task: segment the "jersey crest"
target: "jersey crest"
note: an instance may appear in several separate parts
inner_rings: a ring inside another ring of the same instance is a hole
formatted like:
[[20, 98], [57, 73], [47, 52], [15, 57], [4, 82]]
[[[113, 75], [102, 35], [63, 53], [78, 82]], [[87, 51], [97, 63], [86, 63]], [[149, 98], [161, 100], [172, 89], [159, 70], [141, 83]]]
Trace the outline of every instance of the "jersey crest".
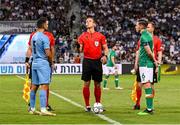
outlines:
[[99, 41], [95, 41], [95, 46], [98, 47], [99, 45]]

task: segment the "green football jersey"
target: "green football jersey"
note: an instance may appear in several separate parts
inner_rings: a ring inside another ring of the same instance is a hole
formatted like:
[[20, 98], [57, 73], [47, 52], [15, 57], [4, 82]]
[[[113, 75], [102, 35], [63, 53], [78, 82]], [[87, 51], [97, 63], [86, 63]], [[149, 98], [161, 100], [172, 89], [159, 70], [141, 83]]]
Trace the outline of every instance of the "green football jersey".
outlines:
[[153, 52], [153, 42], [152, 35], [146, 30], [144, 30], [141, 35], [140, 39], [140, 43], [139, 56], [139, 66], [141, 67], [145, 67], [147, 66], [149, 68], [153, 68], [153, 61], [148, 55], [144, 48], [145, 45], [149, 45], [152, 52]]
[[108, 55], [108, 58], [106, 66], [111, 67], [115, 66], [114, 65], [111, 58], [114, 57], [115, 57], [116, 53], [115, 55], [115, 51], [111, 50], [110, 51]]

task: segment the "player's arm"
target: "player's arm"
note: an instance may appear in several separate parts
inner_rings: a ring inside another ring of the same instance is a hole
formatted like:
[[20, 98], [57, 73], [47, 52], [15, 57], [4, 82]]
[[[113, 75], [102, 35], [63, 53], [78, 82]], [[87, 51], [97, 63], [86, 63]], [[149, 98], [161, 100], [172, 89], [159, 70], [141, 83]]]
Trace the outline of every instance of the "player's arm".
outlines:
[[158, 64], [161, 64], [162, 60], [162, 51], [158, 51]]
[[50, 43], [50, 49], [53, 63], [55, 63], [55, 47], [54, 49], [55, 43], [55, 39], [52, 33], [50, 33], [50, 39], [49, 37]]
[[45, 52], [46, 55], [50, 64], [50, 67], [53, 63], [51, 52], [50, 48], [51, 50], [50, 42], [48, 37], [43, 37], [43, 40], [44, 44], [43, 44]]
[[33, 32], [30, 36], [28, 43], [28, 45], [29, 45], [27, 50], [26, 53], [25, 64], [27, 68], [30, 68], [29, 60], [32, 54], [31, 40], [34, 33]]
[[54, 46], [51, 46], [50, 49], [51, 51], [52, 61], [55, 62], [55, 57], [54, 59], [55, 54], [55, 50]]
[[79, 50], [82, 54], [83, 51], [83, 45], [82, 44], [78, 44], [80, 45]]
[[161, 64], [162, 60], [162, 43], [160, 39], [158, 37], [157, 48], [158, 53], [157, 51], [158, 60], [158, 64]]
[[144, 46], [144, 48], [147, 54], [153, 61], [157, 68], [157, 65], [158, 67], [157, 62], [155, 58], [154, 55], [151, 50], [148, 43], [145, 43]]
[[28, 47], [28, 48], [26, 52], [25, 65], [29, 68], [30, 67], [29, 62], [29, 60], [32, 54], [32, 49], [31, 45], [29, 46]]
[[53, 62], [51, 55], [51, 53], [50, 48], [46, 48], [45, 51], [46, 55], [48, 58], [49, 63], [52, 64]]
[[103, 47], [103, 52], [106, 57], [107, 57], [109, 51], [108, 48], [107, 44], [104, 44]]
[[83, 34], [79, 36], [78, 38], [79, 50], [81, 54], [83, 51]]
[[138, 70], [138, 66], [139, 56], [139, 50], [137, 50], [135, 54], [135, 61], [134, 68], [136, 72]]
[[115, 65], [115, 57], [113, 56], [112, 55], [111, 60], [113, 64], [114, 67]]

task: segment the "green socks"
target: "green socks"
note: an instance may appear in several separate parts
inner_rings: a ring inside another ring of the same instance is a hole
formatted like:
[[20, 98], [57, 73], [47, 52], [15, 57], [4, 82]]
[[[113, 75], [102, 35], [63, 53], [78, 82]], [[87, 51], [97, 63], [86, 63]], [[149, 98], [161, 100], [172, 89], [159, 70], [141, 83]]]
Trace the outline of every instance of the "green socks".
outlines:
[[152, 108], [153, 110], [153, 101], [152, 92], [152, 88], [146, 88], [145, 91], [146, 101], [147, 109], [151, 110]]
[[115, 87], [119, 87], [119, 80], [118, 75], [115, 75]]

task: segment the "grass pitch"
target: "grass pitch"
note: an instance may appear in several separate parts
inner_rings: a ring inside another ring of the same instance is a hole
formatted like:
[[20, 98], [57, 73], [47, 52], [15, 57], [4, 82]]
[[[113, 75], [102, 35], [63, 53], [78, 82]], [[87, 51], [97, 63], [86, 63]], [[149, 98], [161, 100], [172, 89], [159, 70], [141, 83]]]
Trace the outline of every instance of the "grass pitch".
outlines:
[[[108, 86], [111, 90], [102, 90], [102, 103], [106, 110], [104, 113], [105, 116], [122, 124], [180, 124], [180, 76], [176, 75], [167, 75], [161, 77], [161, 82], [155, 85], [156, 91], [154, 102], [155, 113], [153, 115], [145, 116], [138, 116], [137, 114], [139, 111], [132, 110], [133, 105], [134, 105], [130, 97], [132, 87], [134, 79], [134, 75], [120, 75], [120, 85], [125, 89], [121, 90], [114, 90], [114, 76], [109, 77]], [[107, 121], [102, 119], [96, 115], [92, 113], [86, 113], [83, 109], [76, 106], [56, 96], [51, 94], [49, 102], [50, 102], [51, 106], [55, 109], [56, 117], [41, 116], [33, 115], [29, 115], [27, 111], [27, 105], [22, 98], [22, 93], [23, 85], [25, 81], [14, 75], [12, 76], [0, 76], [0, 124], [50, 124], [111, 124]], [[80, 78], [80, 75], [54, 75], [50, 88], [54, 92], [75, 102], [81, 105], [84, 105], [84, 101], [82, 95], [82, 89], [83, 83]], [[94, 102], [93, 85], [91, 82], [91, 106]], [[141, 102], [141, 110], [144, 110], [145, 106], [145, 100], [143, 94]], [[39, 108], [39, 98], [37, 98], [37, 103], [36, 107]]]

